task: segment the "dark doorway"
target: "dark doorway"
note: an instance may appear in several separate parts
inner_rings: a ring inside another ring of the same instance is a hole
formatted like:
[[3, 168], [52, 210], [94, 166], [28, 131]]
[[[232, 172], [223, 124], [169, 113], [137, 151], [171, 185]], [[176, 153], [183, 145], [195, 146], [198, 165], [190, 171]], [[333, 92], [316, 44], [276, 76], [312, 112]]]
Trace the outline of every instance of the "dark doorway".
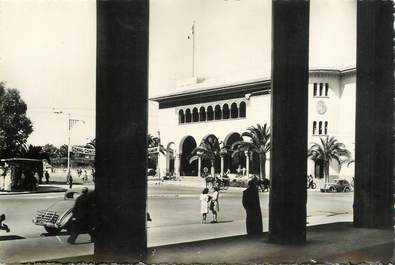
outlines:
[[195, 139], [191, 136], [186, 136], [181, 140], [180, 145], [180, 149], [178, 150], [182, 150], [182, 152], [180, 162], [180, 175], [183, 176], [197, 176], [197, 160], [195, 161], [190, 164], [189, 161], [190, 156], [193, 149], [197, 146], [196, 143]]
[[324, 177], [324, 165], [323, 160], [316, 160], [315, 163], [315, 168], [314, 172], [315, 174], [315, 178], [320, 178], [320, 179]]

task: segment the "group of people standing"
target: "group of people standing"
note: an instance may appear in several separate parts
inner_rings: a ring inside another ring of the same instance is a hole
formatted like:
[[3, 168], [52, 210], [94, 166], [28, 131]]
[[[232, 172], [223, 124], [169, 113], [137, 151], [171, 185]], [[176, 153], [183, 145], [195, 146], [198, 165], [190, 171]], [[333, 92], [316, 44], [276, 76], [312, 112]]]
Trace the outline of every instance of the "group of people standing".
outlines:
[[[247, 189], [243, 190], [242, 200], [242, 204], [246, 212], [246, 229], [248, 235], [259, 235], [263, 233], [262, 215], [260, 205], [259, 193], [258, 188], [259, 182], [256, 178], [249, 180]], [[201, 223], [206, 224], [207, 216], [211, 211], [212, 215], [212, 219], [211, 223], [218, 223], [217, 218], [219, 210], [219, 188], [214, 186], [213, 191], [210, 195], [208, 188], [204, 188], [200, 196], [202, 218]]]
[[210, 211], [212, 214], [212, 219], [211, 223], [217, 223], [217, 218], [219, 210], [219, 188], [214, 186], [213, 191], [210, 195], [209, 193], [209, 189], [208, 188], [204, 188], [201, 195], [200, 194], [201, 210], [202, 218], [201, 223], [204, 224], [207, 222], [207, 215]]

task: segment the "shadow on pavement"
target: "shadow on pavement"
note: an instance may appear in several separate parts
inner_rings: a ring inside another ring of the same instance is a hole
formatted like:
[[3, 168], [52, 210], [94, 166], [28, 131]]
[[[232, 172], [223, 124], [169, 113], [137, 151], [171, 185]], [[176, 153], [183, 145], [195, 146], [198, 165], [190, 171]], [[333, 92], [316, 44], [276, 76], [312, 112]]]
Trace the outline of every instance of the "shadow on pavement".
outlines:
[[43, 233], [39, 235], [43, 237], [59, 236], [63, 236], [70, 235], [70, 233], [66, 231], [62, 232], [59, 232], [59, 233], [55, 235], [47, 233]]
[[16, 235], [8, 235], [4, 236], [0, 236], [0, 241], [12, 240], [25, 239], [25, 237], [23, 237]]

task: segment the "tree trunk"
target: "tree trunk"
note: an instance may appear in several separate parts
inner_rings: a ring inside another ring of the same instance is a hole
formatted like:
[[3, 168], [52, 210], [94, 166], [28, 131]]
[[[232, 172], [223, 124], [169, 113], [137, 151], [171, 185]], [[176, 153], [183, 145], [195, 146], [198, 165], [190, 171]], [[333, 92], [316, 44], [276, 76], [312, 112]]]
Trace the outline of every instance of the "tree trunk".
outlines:
[[266, 174], [265, 167], [266, 158], [266, 154], [259, 154], [260, 166], [260, 180], [264, 179]]
[[329, 163], [328, 161], [324, 161], [323, 166], [324, 164], [324, 181], [325, 183], [323, 184], [327, 184], [329, 181]]

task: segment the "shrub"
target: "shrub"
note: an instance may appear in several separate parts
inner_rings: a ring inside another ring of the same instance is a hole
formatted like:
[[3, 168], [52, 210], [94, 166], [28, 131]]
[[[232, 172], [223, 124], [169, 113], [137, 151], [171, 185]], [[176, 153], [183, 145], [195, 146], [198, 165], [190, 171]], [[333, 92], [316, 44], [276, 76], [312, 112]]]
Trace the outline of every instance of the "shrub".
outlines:
[[230, 186], [233, 187], [241, 187], [246, 188], [248, 183], [248, 179], [234, 179], [230, 182]]

